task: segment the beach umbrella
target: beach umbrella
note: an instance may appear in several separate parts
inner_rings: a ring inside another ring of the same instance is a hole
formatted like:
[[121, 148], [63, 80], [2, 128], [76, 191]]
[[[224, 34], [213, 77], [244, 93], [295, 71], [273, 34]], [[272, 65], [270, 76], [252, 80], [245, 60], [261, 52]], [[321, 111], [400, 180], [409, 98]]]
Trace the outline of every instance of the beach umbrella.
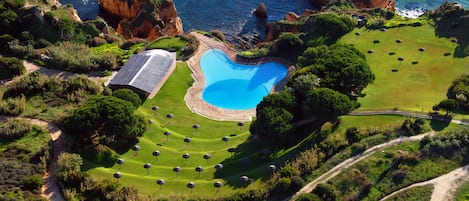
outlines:
[[244, 124], [245, 123], [240, 121], [238, 122], [237, 123], [238, 127], [240, 127], [240, 130], [243, 130]]
[[120, 158], [116, 160], [116, 162], [119, 166], [119, 169], [121, 169], [122, 164], [126, 163], [125, 162], [125, 160], [124, 159], [120, 159]]
[[192, 193], [192, 189], [197, 185], [193, 182], [189, 182], [189, 184], [188, 182], [186, 186], [190, 189], [191, 194]]
[[152, 106], [151, 110], [152, 109], [154, 112], [156, 116], [158, 109], [159, 111], [159, 107], [157, 106]]
[[398, 57], [397, 59], [400, 63], [401, 65], [402, 61], [404, 61], [404, 58], [402, 57]]
[[220, 181], [216, 181], [216, 183], [215, 181], [213, 185], [217, 190], [218, 193], [219, 191], [219, 190], [223, 185]]
[[177, 166], [173, 168], [173, 170], [176, 174], [178, 176], [180, 171], [183, 170], [178, 166]]
[[275, 171], [276, 169], [276, 166], [272, 164], [268, 166], [268, 168], [272, 175]]
[[229, 137], [227, 136], [225, 136], [221, 138], [223, 142], [224, 140], [225, 144], [226, 146], [228, 141], [229, 141]]
[[197, 135], [198, 134], [198, 130], [200, 127], [200, 125], [199, 124], [195, 124], [191, 127], [194, 129], [194, 134]]
[[386, 32], [386, 28], [381, 28], [380, 31], [382, 32]]
[[138, 145], [134, 145], [132, 148], [132, 149], [135, 153], [134, 156], [137, 156], [138, 154], [139, 149], [140, 151], [140, 147]]
[[184, 141], [186, 144], [186, 148], [192, 140], [190, 137], [186, 137], [185, 139], [184, 137]]
[[113, 177], [117, 179], [118, 181], [122, 176], [123, 175], [119, 172], [115, 172], [113, 175]]
[[249, 181], [249, 177], [248, 177], [244, 175], [240, 177], [240, 181], [245, 184], [247, 184]]
[[157, 183], [160, 187], [160, 191], [162, 187], [165, 183], [165, 180], [161, 179], [159, 179], [156, 181], [156, 185]]
[[237, 150], [234, 148], [228, 148], [227, 151], [233, 155], [233, 153]]
[[459, 41], [456, 39], [451, 39], [452, 47]]
[[223, 169], [223, 165], [221, 164], [217, 164], [213, 167], [217, 170], [218, 170], [218, 171]]
[[425, 51], [425, 48], [421, 47], [417, 50], [421, 53], [421, 57], [422, 56], [424, 51]]
[[144, 164], [143, 169], [144, 167], [147, 171], [147, 176], [149, 173], [149, 169], [153, 166], [149, 163], [145, 163], [147, 164]]
[[166, 137], [166, 141], [170, 140], [169, 139], [169, 136], [172, 134], [168, 131], [166, 131], [163, 133]]
[[208, 164], [210, 157], [211, 159], [211, 155], [207, 153], [208, 154], [204, 154], [203, 157], [206, 161]]
[[201, 166], [197, 166], [195, 169], [195, 171], [199, 173], [198, 177], [199, 176], [200, 177], [201, 172], [205, 169]]
[[184, 153], [182, 156], [182, 158], [186, 159], [186, 160], [190, 158], [190, 154], [188, 153]]
[[371, 49], [366, 52], [369, 54], [373, 54], [374, 52], [375, 51]]
[[166, 118], [168, 118], [168, 124], [170, 124], [172, 119], [174, 118], [174, 115], [171, 113], [170, 113], [166, 115]]
[[155, 156], [155, 160], [158, 160], [158, 156], [160, 156], [160, 151], [156, 150], [152, 152], [152, 155]]

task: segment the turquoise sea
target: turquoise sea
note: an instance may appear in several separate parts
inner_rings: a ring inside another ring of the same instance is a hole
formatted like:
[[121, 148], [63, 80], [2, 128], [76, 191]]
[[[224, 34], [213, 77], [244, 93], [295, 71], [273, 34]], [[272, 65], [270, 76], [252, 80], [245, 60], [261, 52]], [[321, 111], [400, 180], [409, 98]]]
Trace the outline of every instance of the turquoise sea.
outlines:
[[[268, 17], [267, 21], [273, 21], [281, 19], [290, 11], [300, 14], [306, 9], [315, 9], [307, 0], [174, 0], [180, 17], [181, 17], [185, 32], [189, 31], [193, 29], [206, 30], [219, 29], [229, 36], [241, 36], [249, 37], [253, 35], [257, 35], [263, 38], [265, 21], [258, 20], [252, 13], [262, 1], [265, 3], [268, 13]], [[423, 10], [436, 8], [446, 0], [396, 0], [396, 6], [399, 14], [411, 17], [420, 14]], [[98, 14], [98, 5], [96, 0], [61, 0], [61, 4], [73, 4], [82, 19], [94, 19]], [[469, 0], [458, 0], [453, 2], [461, 3], [464, 7], [469, 8]]]

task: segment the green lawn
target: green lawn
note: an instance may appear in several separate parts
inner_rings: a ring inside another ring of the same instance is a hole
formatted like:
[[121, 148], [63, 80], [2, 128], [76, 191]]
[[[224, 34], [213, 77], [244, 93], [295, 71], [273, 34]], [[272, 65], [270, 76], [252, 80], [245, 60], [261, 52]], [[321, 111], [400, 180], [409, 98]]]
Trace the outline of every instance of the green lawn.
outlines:
[[[191, 195], [204, 197], [223, 196], [229, 195], [241, 189], [242, 184], [239, 180], [239, 176], [246, 175], [256, 180], [248, 188], [262, 185], [260, 181], [269, 176], [268, 164], [280, 164], [285, 160], [301, 149], [303, 144], [307, 144], [308, 138], [294, 147], [283, 150], [269, 150], [274, 153], [266, 157], [261, 151], [269, 147], [269, 143], [249, 139], [250, 135], [248, 130], [250, 122], [246, 122], [243, 128], [238, 127], [236, 122], [210, 120], [191, 112], [187, 107], [184, 100], [184, 96], [188, 88], [193, 82], [191, 72], [186, 63], [178, 63], [175, 71], [153, 99], [147, 99], [142, 106], [138, 109], [138, 113], [154, 120], [154, 123], [139, 141], [140, 150], [137, 156], [130, 150], [121, 156], [125, 161], [120, 170], [118, 164], [108, 168], [104, 167], [95, 168], [88, 171], [94, 178], [103, 179], [112, 179], [112, 174], [117, 171], [122, 172], [123, 176], [119, 182], [128, 186], [136, 186], [142, 193], [167, 197], [173, 194], [186, 196], [189, 191], [185, 185], [190, 181], [197, 183]], [[223, 181], [224, 185], [217, 194], [213, 186], [214, 181]], [[158, 179], [163, 179], [167, 182], [160, 191], [155, 182]], [[215, 173], [214, 165], [221, 163], [225, 166], [219, 173]], [[178, 176], [171, 170], [176, 166], [180, 166], [183, 170]], [[148, 174], [142, 166], [146, 163], [152, 163], [153, 165]], [[153, 150], [159, 150], [161, 154], [157, 161], [152, 155]], [[204, 171], [200, 175], [193, 169], [200, 165], [204, 167]], [[212, 157], [208, 162], [202, 158], [205, 153], [210, 153]], [[196, 124], [201, 125], [196, 134], [191, 125]], [[235, 146], [237, 150], [233, 155], [226, 150]], [[186, 137], [192, 137], [192, 142], [187, 144], [182, 140]], [[227, 143], [223, 142], [220, 138], [232, 135]], [[170, 122], [165, 116], [170, 113], [175, 114]], [[185, 153], [189, 153], [191, 158], [186, 160], [181, 157]], [[170, 131], [169, 141], [166, 141], [165, 131]], [[155, 113], [151, 106], [158, 106], [159, 110]], [[248, 158], [249, 162], [242, 164], [243, 158]]]
[[165, 37], [161, 37], [152, 42], [146, 46], [146, 49], [163, 49], [167, 50], [172, 49], [176, 50], [176, 51], [178, 58], [183, 57], [183, 56], [182, 52], [184, 47], [188, 46], [188, 41], [185, 39], [181, 37], [171, 37], [167, 36]]
[[[362, 106], [358, 110], [392, 109], [397, 108], [403, 110], [412, 110], [422, 112], [426, 112], [430, 111], [433, 105], [446, 98], [446, 92], [452, 81], [463, 73], [467, 72], [469, 65], [469, 58], [462, 59], [453, 57], [454, 47], [448, 38], [439, 38], [435, 36], [434, 28], [427, 25], [419, 27], [404, 27], [388, 29], [385, 33], [378, 30], [357, 29], [342, 38], [338, 43], [352, 44], [366, 55], [371, 68], [376, 77], [375, 81], [371, 84], [363, 91], [367, 96], [358, 99]], [[419, 51], [420, 47], [426, 48], [422, 55]], [[366, 54], [371, 48], [375, 52], [372, 54]], [[398, 62], [398, 57], [404, 57], [402, 63]], [[400, 45], [396, 43], [397, 38], [403, 41]], [[360, 36], [355, 35], [356, 32], [361, 32]], [[373, 40], [379, 40], [379, 43], [374, 43]], [[446, 56], [445, 53], [452, 53]], [[393, 69], [398, 72], [392, 72]]]
[[24, 136], [20, 138], [15, 140], [11, 140], [2, 138], [0, 138], [0, 152], [1, 152], [5, 151], [8, 147], [14, 143], [18, 145], [28, 147], [34, 153], [40, 150], [42, 147], [47, 146], [47, 144], [51, 139], [50, 135], [39, 127], [37, 126], [33, 126], [30, 132], [29, 132]]

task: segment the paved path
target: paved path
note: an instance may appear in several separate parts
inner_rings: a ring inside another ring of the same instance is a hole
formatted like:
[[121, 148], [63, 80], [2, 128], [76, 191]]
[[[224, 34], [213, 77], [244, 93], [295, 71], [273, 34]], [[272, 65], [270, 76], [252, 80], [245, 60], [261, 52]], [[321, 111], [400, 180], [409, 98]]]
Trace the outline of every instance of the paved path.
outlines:
[[[344, 161], [320, 176], [314, 180], [310, 182], [293, 195], [293, 198], [298, 195], [304, 193], [308, 193], [312, 191], [318, 184], [323, 183], [328, 181], [340, 173], [344, 170], [350, 167], [363, 159], [368, 157], [375, 153], [384, 149], [404, 142], [408, 142], [419, 141], [426, 136], [430, 136], [436, 133], [432, 131], [426, 133], [414, 136], [408, 137], [401, 137], [382, 144], [380, 144], [368, 149], [362, 153], [358, 155], [352, 157]], [[285, 199], [286, 200], [290, 200], [292, 197]]]
[[381, 201], [384, 201], [395, 195], [396, 195], [408, 189], [415, 187], [429, 185], [433, 185], [433, 190], [432, 195], [430, 201], [443, 201], [452, 200], [455, 192], [457, 188], [461, 183], [469, 178], [469, 165], [466, 165], [450, 172], [446, 174], [427, 181], [416, 183], [406, 187], [398, 190], [382, 198]]
[[44, 183], [41, 189], [41, 196], [46, 198], [51, 201], [64, 201], [64, 199], [60, 192], [60, 189], [58, 185], [57, 176], [57, 160], [59, 155], [64, 152], [65, 146], [64, 136], [60, 128], [55, 125], [48, 122], [36, 119], [6, 116], [0, 115], [0, 121], [4, 121], [9, 118], [14, 118], [27, 120], [31, 122], [32, 124], [40, 126], [46, 129], [50, 133], [53, 143], [53, 149], [52, 158], [49, 159], [50, 162], [49, 167], [44, 177]]

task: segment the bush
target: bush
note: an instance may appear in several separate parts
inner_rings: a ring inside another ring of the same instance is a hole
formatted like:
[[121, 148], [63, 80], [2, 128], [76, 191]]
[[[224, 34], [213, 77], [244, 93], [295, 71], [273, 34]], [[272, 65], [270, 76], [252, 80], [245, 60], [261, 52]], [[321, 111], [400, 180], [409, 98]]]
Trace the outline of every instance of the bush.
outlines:
[[221, 41], [225, 41], [225, 37], [224, 33], [219, 30], [213, 30], [211, 31], [211, 35], [212, 35]]
[[291, 187], [289, 187], [293, 190], [298, 190], [302, 188], [305, 184], [305, 182], [302, 177], [298, 176], [294, 176], [290, 178], [291, 180]]
[[138, 94], [129, 89], [119, 89], [115, 91], [113, 91], [112, 96], [116, 97], [129, 102], [136, 108], [137, 108], [142, 104], [142, 100], [140, 98]]
[[283, 193], [288, 191], [291, 185], [291, 179], [289, 178], [281, 178], [275, 183], [274, 190], [276, 192]]
[[335, 201], [337, 196], [334, 188], [332, 185], [325, 183], [320, 183], [322, 184], [318, 184], [315, 189], [311, 192], [319, 196], [322, 200], [327, 201]]
[[32, 126], [30, 122], [26, 120], [16, 119], [8, 119], [7, 121], [1, 124], [0, 125], [0, 135], [2, 138], [13, 139], [17, 139], [22, 137], [32, 130]]
[[351, 150], [351, 155], [354, 156], [359, 154], [363, 152], [368, 148], [366, 144], [360, 143], [354, 143], [353, 145], [352, 143]]
[[40, 190], [43, 184], [43, 180], [42, 175], [31, 175], [33, 176], [26, 177], [23, 181], [23, 189], [31, 191], [35, 191]]
[[26, 105], [26, 99], [24, 96], [20, 96], [20, 97], [13, 98], [9, 98], [5, 100], [0, 103], [0, 114], [7, 115], [12, 115], [16, 116], [21, 114], [24, 110]]
[[309, 193], [304, 193], [297, 196], [297, 197], [295, 201], [322, 201], [322, 200], [318, 195]]
[[15, 76], [21, 75], [25, 73], [26, 73], [26, 69], [23, 64], [22, 60], [19, 59], [14, 57], [3, 57], [1, 58], [0, 59], [0, 79], [11, 78]]

